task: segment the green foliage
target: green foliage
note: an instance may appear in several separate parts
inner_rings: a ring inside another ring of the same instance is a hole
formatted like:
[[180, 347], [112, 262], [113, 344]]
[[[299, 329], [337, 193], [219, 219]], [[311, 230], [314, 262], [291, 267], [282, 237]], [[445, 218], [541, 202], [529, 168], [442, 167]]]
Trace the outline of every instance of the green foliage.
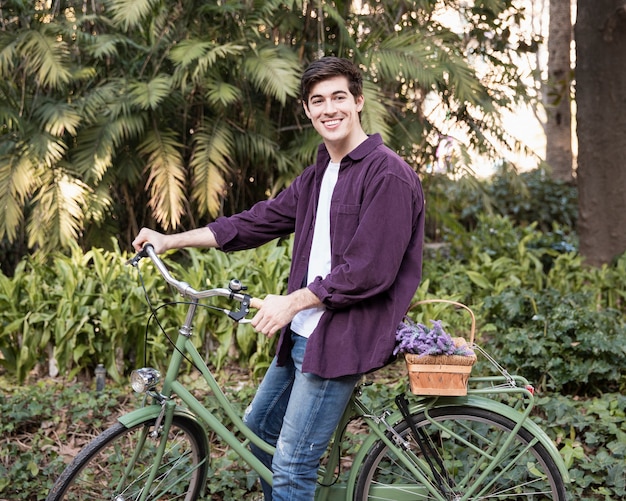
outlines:
[[[111, 237], [129, 244], [139, 227], [156, 225], [167, 231], [195, 227], [221, 214], [239, 212], [258, 200], [273, 196], [313, 160], [319, 138], [306, 123], [297, 94], [301, 69], [322, 54], [344, 56], [355, 60], [364, 70], [366, 103], [362, 121], [368, 133], [381, 132], [389, 146], [402, 153], [415, 168], [430, 162], [440, 138], [453, 123], [465, 131], [469, 148], [499, 159], [502, 150], [520, 147], [502, 128], [500, 113], [528, 98], [516, 62], [519, 53], [534, 50], [537, 40], [520, 28], [524, 12], [511, 0], [500, 0], [469, 7], [459, 0], [426, 0], [410, 4], [389, 0], [358, 8], [357, 2], [233, 2], [125, 0], [64, 1], [61, 6], [55, 2], [5, 2], [2, 7], [3, 24], [0, 39], [0, 193], [0, 236], [7, 253], [37, 248], [49, 254], [77, 243], [84, 249], [109, 246]], [[436, 101], [438, 113], [425, 112]], [[447, 21], [452, 10], [458, 19]], [[476, 57], [484, 71], [477, 72]]]
[[[47, 493], [68, 462], [88, 441], [113, 423], [120, 414], [138, 406], [141, 397], [133, 394], [129, 397], [130, 389], [126, 387], [107, 386], [103, 392], [97, 394], [89, 384], [75, 383], [66, 385], [43, 380], [31, 386], [11, 389], [3, 380], [3, 392], [0, 397], [0, 498], [15, 501], [36, 501], [45, 499]], [[232, 454], [221, 450], [223, 444], [213, 443], [211, 447], [211, 481], [204, 499], [243, 499], [251, 493], [260, 490], [256, 477], [246, 468], [236, 462]], [[242, 383], [236, 374], [223, 386], [235, 405], [241, 404], [240, 413], [251, 398], [255, 389], [255, 385]], [[202, 401], [222, 422], [228, 422], [225, 413], [217, 408], [213, 399], [208, 395]], [[202, 386], [196, 384], [191, 377], [185, 381], [189, 388], [202, 391]]]
[[[0, 273], [0, 363], [18, 382], [23, 382], [34, 369], [41, 373], [58, 373], [70, 378], [80, 373], [93, 371], [98, 363], [103, 363], [110, 377], [117, 381], [147, 358], [147, 363], [158, 367], [171, 349], [166, 337], [157, 329], [155, 321], [146, 327], [149, 311], [139, 277], [134, 269], [125, 265], [126, 255], [94, 249], [84, 254], [76, 248], [70, 257], [58, 253], [47, 263], [33, 258], [22, 261], [11, 279]], [[229, 254], [193, 250], [173, 256], [179, 260], [171, 262], [174, 274], [196, 288], [225, 287], [231, 278], [240, 278], [255, 296], [284, 292], [288, 270], [289, 241], [268, 245], [258, 250]], [[224, 315], [209, 314], [207, 309], [198, 315], [196, 342], [199, 349], [218, 369], [227, 360], [251, 365], [257, 374], [262, 374], [271, 361], [275, 341], [255, 332], [249, 325], [238, 326]], [[152, 302], [157, 306], [169, 301], [180, 301], [179, 297], [172, 297], [163, 280], [148, 262], [141, 262], [141, 278]], [[186, 307], [182, 305], [160, 310], [159, 319], [170, 337], [174, 337], [184, 318]], [[151, 349], [145, 351], [146, 335]]]
[[552, 395], [540, 398], [539, 403], [541, 414], [534, 416], [534, 420], [544, 429], [559, 446], [568, 468], [572, 483], [568, 490], [572, 499], [584, 501], [625, 499], [626, 493], [626, 482], [624, 476], [626, 465], [626, 436], [624, 429], [626, 418], [626, 397], [620, 393], [608, 393], [599, 398], [580, 400], [564, 396]]
[[549, 232], [555, 224], [562, 227], [575, 228], [578, 214], [577, 190], [575, 186], [551, 178], [544, 169], [536, 169], [521, 173], [515, 172], [510, 165], [506, 164], [483, 186], [485, 190], [484, 197], [479, 191], [474, 191], [469, 200], [468, 205], [463, 211], [462, 218], [466, 225], [471, 228], [478, 217], [487, 210], [508, 217], [516, 226], [534, 224], [543, 232]]
[[587, 277], [591, 274], [584, 270], [581, 261], [572, 262], [572, 269], [565, 264], [570, 254], [562, 254], [554, 244], [562, 239], [560, 230], [548, 234], [537, 231], [534, 224], [527, 226], [515, 226], [509, 218], [484, 214], [478, 217], [476, 227], [470, 232], [465, 231], [450, 237], [443, 256], [426, 256], [423, 275], [428, 282], [428, 288], [441, 297], [452, 297], [463, 302], [478, 304], [485, 296], [497, 294], [511, 287], [527, 287], [534, 290], [540, 290], [548, 284], [559, 280], [559, 271], [548, 274], [550, 266], [563, 270], [568, 269], [568, 273]]
[[512, 371], [523, 375], [543, 389], [569, 395], [587, 395], [622, 389], [626, 380], [626, 329], [622, 312], [612, 309], [597, 309], [592, 296], [581, 292], [564, 295], [553, 289], [535, 291], [517, 287], [485, 299], [482, 315], [487, 324], [483, 328], [491, 333], [482, 339], [500, 363]]
[[121, 403], [128, 400], [128, 391], [112, 387], [101, 393], [97, 393], [78, 383], [66, 385], [41, 381], [34, 385], [12, 389], [4, 382], [3, 391], [0, 395], [0, 465], [0, 499], [23, 500], [42, 500], [70, 457], [92, 437], [108, 425], [119, 413]]
[[49, 265], [34, 258], [22, 261], [12, 280], [0, 274], [0, 326], [0, 351], [3, 356], [0, 363], [21, 382], [38, 364], [47, 363], [53, 373], [59, 372], [70, 377], [102, 362], [113, 379], [119, 380], [125, 369], [125, 356], [130, 359], [143, 353], [142, 330], [137, 322], [141, 297], [137, 284], [123, 265], [122, 257], [119, 253], [110, 253], [94, 250], [84, 254], [76, 248], [70, 257], [58, 253]]
[[[543, 169], [536, 169], [518, 174], [511, 165], [505, 164], [492, 176], [483, 180], [465, 175], [458, 179], [452, 179], [444, 175], [431, 175], [424, 180], [424, 186], [431, 208], [429, 215], [429, 228], [430, 238], [434, 240], [459, 238], [465, 231], [471, 235], [479, 225], [481, 217], [497, 215], [504, 216], [514, 227], [534, 225], [535, 229], [547, 235], [566, 229], [573, 230], [576, 225], [578, 214], [577, 190], [575, 186], [551, 179]], [[567, 233], [562, 233], [560, 238], [551, 243], [558, 250], [575, 250], [576, 246]]]

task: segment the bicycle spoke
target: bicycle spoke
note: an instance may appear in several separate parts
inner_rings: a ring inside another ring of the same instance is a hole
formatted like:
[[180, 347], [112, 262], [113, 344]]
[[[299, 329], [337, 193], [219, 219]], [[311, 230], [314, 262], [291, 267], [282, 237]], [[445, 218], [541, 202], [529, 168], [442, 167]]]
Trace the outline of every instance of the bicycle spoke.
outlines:
[[[208, 466], [208, 445], [205, 433], [199, 425], [188, 418], [174, 417], [169, 433], [158, 440], [145, 439], [147, 432], [155, 424], [153, 419], [129, 429], [118, 423], [90, 443], [66, 470], [49, 495], [48, 501], [107, 501], [136, 501], [143, 497], [150, 501], [192, 500], [202, 493]], [[162, 460], [158, 466], [155, 478], [147, 490], [147, 481], [151, 476], [160, 440], [167, 440]]]
[[[431, 447], [423, 447], [416, 441], [410, 426], [404, 420], [395, 430], [410, 442], [411, 452], [404, 452], [399, 449], [390, 449], [382, 442], [373, 447], [364, 463], [357, 482], [357, 497], [358, 501], [373, 500], [436, 500], [440, 501], [485, 500], [503, 500], [564, 501], [565, 491], [558, 469], [547, 451], [525, 430], [517, 430], [514, 423], [506, 418], [482, 409], [463, 406], [433, 409], [428, 416], [423, 413], [412, 417], [423, 442], [427, 439]], [[426, 453], [432, 456], [429, 461], [420, 461]], [[441, 470], [435, 474], [428, 465]]]

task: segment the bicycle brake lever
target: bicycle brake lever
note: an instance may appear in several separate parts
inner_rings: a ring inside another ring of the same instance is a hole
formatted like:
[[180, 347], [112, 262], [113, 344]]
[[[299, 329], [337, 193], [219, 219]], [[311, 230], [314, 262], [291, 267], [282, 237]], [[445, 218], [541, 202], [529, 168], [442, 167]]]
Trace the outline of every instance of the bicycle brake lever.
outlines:
[[251, 296], [244, 294], [244, 297], [241, 303], [241, 306], [238, 311], [229, 311], [228, 316], [235, 321], [240, 322], [249, 312]]

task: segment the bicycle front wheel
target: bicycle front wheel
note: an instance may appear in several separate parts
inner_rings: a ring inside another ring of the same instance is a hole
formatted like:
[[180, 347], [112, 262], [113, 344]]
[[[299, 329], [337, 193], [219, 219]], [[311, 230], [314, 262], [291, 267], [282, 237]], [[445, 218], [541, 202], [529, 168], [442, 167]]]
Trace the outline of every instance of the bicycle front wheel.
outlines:
[[424, 412], [411, 416], [423, 446], [419, 446], [408, 423], [404, 420], [393, 429], [409, 443], [409, 453], [392, 450], [380, 441], [374, 445], [365, 460], [357, 481], [355, 500], [455, 500], [541, 500], [564, 501], [566, 497], [564, 482], [557, 466], [548, 451], [525, 429], [521, 428], [509, 443], [505, 444], [515, 426], [514, 422], [504, 416], [483, 409], [465, 406], [451, 406], [428, 410], [428, 419]]
[[86, 445], [61, 475], [47, 497], [47, 501], [80, 501], [99, 500], [130, 501], [142, 498], [148, 500], [177, 500], [194, 501], [201, 495], [206, 481], [209, 455], [208, 441], [203, 429], [196, 421], [184, 416], [175, 416], [166, 438], [165, 451], [155, 479], [149, 487], [145, 484], [155, 461], [155, 453], [163, 438], [160, 433], [155, 437], [150, 436], [156, 421], [153, 417], [129, 429], [118, 422]]

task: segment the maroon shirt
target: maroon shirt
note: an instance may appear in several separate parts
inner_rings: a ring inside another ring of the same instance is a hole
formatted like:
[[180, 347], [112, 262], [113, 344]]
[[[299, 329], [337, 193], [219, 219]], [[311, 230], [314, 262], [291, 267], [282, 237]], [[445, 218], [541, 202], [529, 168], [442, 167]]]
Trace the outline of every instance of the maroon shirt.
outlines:
[[[398, 155], [384, 145], [380, 135], [374, 134], [342, 159], [338, 179], [332, 197], [330, 214], [331, 272], [325, 277], [318, 277], [307, 286], [323, 303], [327, 309], [308, 341], [302, 369], [326, 378], [369, 372], [389, 362], [395, 343], [395, 331], [407, 309], [420, 282], [421, 276], [424, 223], [424, 197], [418, 176]], [[325, 169], [330, 159], [324, 144], [319, 147], [316, 164], [309, 167], [274, 199], [257, 203], [249, 210], [227, 218], [221, 217], [209, 225], [223, 251], [230, 251], [256, 247], [273, 239], [295, 232], [288, 292], [301, 288], [306, 276], [320, 186]], [[281, 366], [289, 358], [290, 338], [288, 329], [283, 329], [278, 346], [278, 362]]]

